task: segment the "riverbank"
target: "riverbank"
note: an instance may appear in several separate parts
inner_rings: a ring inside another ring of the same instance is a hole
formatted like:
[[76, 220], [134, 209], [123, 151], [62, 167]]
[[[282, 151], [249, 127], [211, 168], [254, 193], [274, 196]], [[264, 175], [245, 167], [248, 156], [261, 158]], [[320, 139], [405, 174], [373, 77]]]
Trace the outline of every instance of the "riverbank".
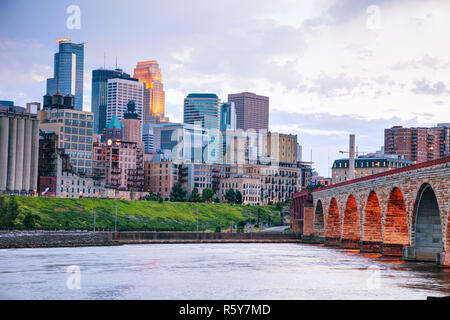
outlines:
[[294, 233], [227, 233], [205, 232], [96, 232], [79, 232], [57, 231], [34, 231], [24, 232], [14, 231], [0, 233], [0, 249], [19, 248], [56, 247], [108, 246], [128, 244], [149, 244], [190, 243], [297, 243], [301, 242], [301, 236]]

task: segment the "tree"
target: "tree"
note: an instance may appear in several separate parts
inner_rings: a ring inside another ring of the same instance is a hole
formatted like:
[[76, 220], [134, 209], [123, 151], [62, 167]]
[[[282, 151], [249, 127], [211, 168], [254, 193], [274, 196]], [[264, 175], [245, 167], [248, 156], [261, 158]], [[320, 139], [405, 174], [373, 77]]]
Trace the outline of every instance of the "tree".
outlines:
[[236, 195], [234, 189], [229, 189], [226, 191], [225, 198], [228, 202], [229, 203], [233, 204], [234, 202], [235, 204], [236, 199]]
[[12, 196], [8, 198], [4, 197], [0, 197], [0, 227], [9, 228], [10, 228], [14, 226], [14, 222], [17, 217], [19, 213], [19, 210], [17, 201], [14, 196]]
[[32, 213], [33, 212], [27, 212], [24, 219], [23, 218], [23, 222], [22, 222], [25, 227], [25, 228], [30, 229], [34, 228], [35, 224], [35, 222], [40, 220], [40, 216]]
[[189, 202], [201, 202], [201, 198], [197, 187], [194, 187], [189, 198]]
[[205, 188], [202, 193], [202, 197], [205, 202], [210, 202], [212, 201], [214, 196], [214, 192], [213, 189], [209, 188]]
[[242, 194], [238, 189], [235, 194], [235, 199], [236, 197], [235, 202], [237, 204], [241, 204], [243, 203], [243, 199]]
[[220, 203], [220, 199], [216, 196], [214, 199], [215, 204], [216, 203]]
[[187, 192], [184, 190], [183, 189], [181, 183], [177, 182], [173, 187], [170, 196], [171, 201], [180, 202], [185, 202], [186, 200], [186, 196]]

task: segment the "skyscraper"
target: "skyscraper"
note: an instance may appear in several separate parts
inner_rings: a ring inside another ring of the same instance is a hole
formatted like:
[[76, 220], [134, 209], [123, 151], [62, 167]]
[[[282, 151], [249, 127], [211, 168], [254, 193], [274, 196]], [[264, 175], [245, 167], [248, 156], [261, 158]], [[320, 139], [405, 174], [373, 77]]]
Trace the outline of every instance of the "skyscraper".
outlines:
[[228, 94], [228, 102], [234, 102], [235, 104], [237, 119], [237, 128], [245, 130], [252, 129], [258, 130], [263, 129], [268, 130], [269, 116], [269, 97], [257, 95], [253, 93], [243, 92], [244, 93], [232, 94]]
[[220, 124], [220, 129], [221, 131], [230, 130], [236, 130], [236, 113], [235, 106], [233, 102], [227, 102], [229, 103], [224, 103], [221, 105]]
[[69, 94], [74, 96], [74, 104], [75, 110], [82, 110], [83, 100], [84, 49], [84, 43], [79, 44], [71, 43], [69, 39], [57, 39], [59, 46], [59, 52], [54, 55], [54, 77], [47, 79], [47, 93], [51, 95], [58, 93], [58, 92], [64, 96]]
[[139, 80], [139, 82], [145, 83], [144, 92], [144, 98], [143, 119], [144, 123], [150, 123], [165, 122], [169, 120], [164, 117], [165, 113], [165, 94], [162, 82], [161, 72], [157, 60], [151, 60], [149, 61], [139, 62], [134, 70], [134, 74], [133, 77]]
[[119, 120], [124, 119], [124, 115], [127, 110], [127, 106], [130, 101], [134, 101], [135, 107], [135, 111], [142, 123], [143, 101], [143, 92], [144, 84], [136, 81], [117, 78], [107, 80], [107, 86], [108, 90], [107, 99], [107, 115], [106, 119], [108, 124], [115, 114]]
[[117, 78], [138, 81], [137, 79], [133, 79], [130, 75], [124, 72], [120, 69], [111, 70], [103, 69], [92, 70], [92, 92], [91, 109], [94, 114], [94, 132], [99, 134], [102, 133], [106, 126], [107, 110], [107, 80]]
[[220, 100], [216, 94], [191, 93], [184, 100], [184, 123], [196, 126], [206, 130], [209, 137], [208, 148], [208, 156], [206, 157], [210, 163], [218, 162], [222, 158], [220, 155]]

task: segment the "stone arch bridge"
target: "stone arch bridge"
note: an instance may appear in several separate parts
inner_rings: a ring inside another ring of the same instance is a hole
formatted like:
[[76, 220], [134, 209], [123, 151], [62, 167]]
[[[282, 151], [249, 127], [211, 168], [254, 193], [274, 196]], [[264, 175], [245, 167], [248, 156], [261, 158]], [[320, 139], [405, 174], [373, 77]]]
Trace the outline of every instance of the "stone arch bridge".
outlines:
[[359, 249], [363, 252], [375, 252], [385, 255], [402, 256], [406, 259], [429, 261], [436, 261], [440, 264], [446, 265], [450, 264], [450, 156], [439, 159], [348, 181], [312, 191], [313, 205], [304, 218], [304, 236], [311, 236], [322, 241], [327, 245], [353, 249]]

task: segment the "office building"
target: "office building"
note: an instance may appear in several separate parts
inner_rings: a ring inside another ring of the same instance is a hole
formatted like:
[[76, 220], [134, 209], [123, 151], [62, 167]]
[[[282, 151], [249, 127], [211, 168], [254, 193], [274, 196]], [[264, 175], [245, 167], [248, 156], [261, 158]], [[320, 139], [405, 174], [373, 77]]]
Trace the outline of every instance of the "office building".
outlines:
[[162, 81], [161, 71], [157, 60], [153, 60], [148, 61], [138, 62], [136, 68], [135, 67], [133, 77], [139, 80], [139, 82], [144, 83], [143, 119], [143, 123], [152, 123], [167, 122], [168, 120], [165, 116], [165, 94]]
[[[354, 169], [355, 173], [355, 178], [358, 178], [368, 176], [398, 168], [409, 166], [414, 164], [414, 161], [404, 159], [396, 155], [389, 155], [377, 153], [360, 156], [356, 157]], [[334, 161], [332, 168], [332, 183], [334, 184], [348, 180], [349, 166], [349, 158], [344, 159], [339, 159]]]
[[78, 44], [73, 43], [68, 39], [57, 39], [59, 46], [59, 52], [54, 54], [54, 73], [53, 78], [47, 79], [47, 93], [51, 95], [58, 93], [64, 96], [68, 94], [74, 96], [74, 106], [75, 110], [82, 110], [83, 102], [83, 86], [84, 64], [84, 43]]
[[192, 93], [187, 96], [184, 100], [184, 111], [183, 115], [184, 123], [205, 129], [208, 136], [207, 146], [208, 152], [207, 157], [207, 162], [212, 163], [220, 162], [222, 158], [221, 153], [221, 148], [220, 119], [220, 100], [216, 94]]
[[122, 132], [122, 140], [130, 142], [134, 142], [142, 144], [142, 132], [141, 121], [138, 115], [135, 110], [135, 105], [134, 101], [130, 101], [127, 105], [127, 110], [124, 114], [124, 118], [121, 122], [122, 126], [121, 130]]
[[48, 94], [44, 96], [44, 102], [43, 109], [39, 111], [40, 127], [44, 131], [57, 133], [57, 140], [59, 148], [64, 149], [65, 153], [69, 155], [70, 161], [73, 167], [74, 171], [80, 174], [92, 174], [92, 157], [93, 135], [93, 128], [94, 118], [93, 113], [74, 109], [73, 102], [73, 96], [69, 95], [63, 96], [59, 94], [51, 95]]
[[106, 127], [107, 119], [107, 89], [108, 91], [107, 84], [108, 80], [116, 78], [123, 79], [131, 80], [137, 82], [138, 80], [133, 78], [128, 74], [124, 72], [120, 69], [111, 70], [105, 69], [98, 69], [92, 71], [92, 91], [91, 110], [94, 115], [94, 132], [99, 134], [103, 132]]
[[135, 106], [135, 112], [142, 123], [143, 101], [143, 83], [138, 82], [131, 80], [116, 78], [107, 80], [108, 89], [107, 102], [107, 115], [106, 119], [108, 124], [115, 114], [119, 120], [124, 119], [124, 115], [127, 111], [127, 106], [130, 101], [133, 101]]
[[237, 128], [245, 130], [253, 129], [258, 130], [262, 129], [264, 130], [268, 130], [269, 120], [269, 97], [257, 95], [253, 93], [247, 92], [235, 94], [228, 94], [228, 102], [234, 102], [236, 111], [237, 119]]

